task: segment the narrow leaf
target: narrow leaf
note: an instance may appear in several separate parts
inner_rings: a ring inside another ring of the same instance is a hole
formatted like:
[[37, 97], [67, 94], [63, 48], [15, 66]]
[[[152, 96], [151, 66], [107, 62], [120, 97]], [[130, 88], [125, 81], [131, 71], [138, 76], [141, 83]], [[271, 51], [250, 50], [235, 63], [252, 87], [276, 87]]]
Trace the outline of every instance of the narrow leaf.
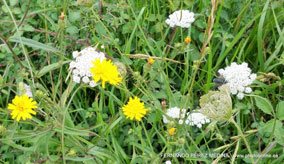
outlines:
[[70, 61], [66, 61], [62, 62], [59, 62], [48, 65], [42, 68], [36, 75], [37, 78], [39, 78], [46, 74], [47, 73], [54, 70], [59, 68], [63, 65], [69, 62]]
[[57, 53], [55, 52], [59, 52], [59, 50], [55, 48], [45, 44], [39, 42], [34, 40], [22, 37], [14, 36], [9, 39], [10, 42], [21, 43], [27, 46], [31, 47], [35, 49], [39, 49], [47, 51]]

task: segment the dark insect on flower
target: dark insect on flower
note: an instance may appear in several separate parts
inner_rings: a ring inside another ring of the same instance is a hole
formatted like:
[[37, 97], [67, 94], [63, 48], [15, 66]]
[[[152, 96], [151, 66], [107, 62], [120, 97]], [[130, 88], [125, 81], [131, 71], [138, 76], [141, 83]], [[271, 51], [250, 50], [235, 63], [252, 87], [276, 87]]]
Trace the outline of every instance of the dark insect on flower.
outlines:
[[213, 79], [214, 84], [215, 84], [213, 88], [215, 91], [217, 89], [224, 84], [228, 83], [227, 82], [223, 76], [219, 75], [219, 76]]

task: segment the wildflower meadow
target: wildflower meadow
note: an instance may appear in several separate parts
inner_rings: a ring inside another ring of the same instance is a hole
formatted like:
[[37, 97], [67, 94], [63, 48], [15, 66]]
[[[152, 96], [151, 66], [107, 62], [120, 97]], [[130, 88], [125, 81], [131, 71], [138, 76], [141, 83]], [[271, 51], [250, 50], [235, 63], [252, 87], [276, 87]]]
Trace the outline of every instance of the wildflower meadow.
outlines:
[[280, 164], [284, 162], [284, 0], [72, 0], [0, 0], [0, 164], [42, 164], [78, 163], [93, 164], [142, 164], [146, 163], [161, 164], [202, 164], [221, 163]]

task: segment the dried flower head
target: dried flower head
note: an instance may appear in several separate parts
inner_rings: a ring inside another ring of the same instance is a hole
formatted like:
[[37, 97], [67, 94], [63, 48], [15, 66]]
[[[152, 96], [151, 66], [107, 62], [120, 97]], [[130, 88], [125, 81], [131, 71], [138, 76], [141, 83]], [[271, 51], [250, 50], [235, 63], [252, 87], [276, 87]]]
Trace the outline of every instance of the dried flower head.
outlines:
[[221, 90], [219, 91], [208, 91], [210, 92], [204, 95], [200, 98], [200, 112], [209, 118], [213, 120], [220, 121], [228, 121], [232, 116], [232, 102], [229, 91], [228, 86], [224, 85], [219, 88]]

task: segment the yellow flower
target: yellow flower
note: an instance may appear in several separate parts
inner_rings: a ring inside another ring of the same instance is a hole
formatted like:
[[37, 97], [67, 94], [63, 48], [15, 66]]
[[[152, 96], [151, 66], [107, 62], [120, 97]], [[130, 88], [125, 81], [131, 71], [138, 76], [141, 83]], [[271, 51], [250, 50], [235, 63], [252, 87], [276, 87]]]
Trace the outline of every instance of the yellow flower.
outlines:
[[12, 119], [14, 119], [17, 121], [29, 119], [33, 118], [31, 114], [35, 115], [37, 113], [32, 109], [36, 109], [37, 107], [37, 103], [31, 98], [30, 98], [25, 94], [26, 95], [16, 96], [12, 101], [12, 103], [8, 104], [8, 109], [12, 111], [11, 112]]
[[186, 37], [184, 41], [187, 45], [188, 44], [191, 42], [191, 38], [190, 37]]
[[151, 57], [150, 56], [147, 60], [147, 63], [151, 65], [154, 64], [155, 60]]
[[105, 83], [107, 82], [113, 85], [118, 85], [122, 80], [122, 79], [118, 71], [117, 65], [116, 67], [110, 60], [105, 60], [105, 59], [101, 61], [100, 59], [97, 59], [92, 63], [93, 65], [90, 70], [92, 74], [94, 81], [97, 82], [101, 79], [102, 87], [105, 88]]
[[168, 132], [170, 136], [173, 136], [176, 132], [176, 128], [171, 128], [167, 130], [169, 131]]
[[122, 107], [124, 115], [131, 120], [134, 120], [132, 119], [139, 121], [141, 121], [142, 117], [144, 117], [148, 111], [149, 110], [144, 107], [144, 103], [142, 101], [141, 103], [139, 98], [135, 96], [134, 98], [130, 98], [127, 104]]

